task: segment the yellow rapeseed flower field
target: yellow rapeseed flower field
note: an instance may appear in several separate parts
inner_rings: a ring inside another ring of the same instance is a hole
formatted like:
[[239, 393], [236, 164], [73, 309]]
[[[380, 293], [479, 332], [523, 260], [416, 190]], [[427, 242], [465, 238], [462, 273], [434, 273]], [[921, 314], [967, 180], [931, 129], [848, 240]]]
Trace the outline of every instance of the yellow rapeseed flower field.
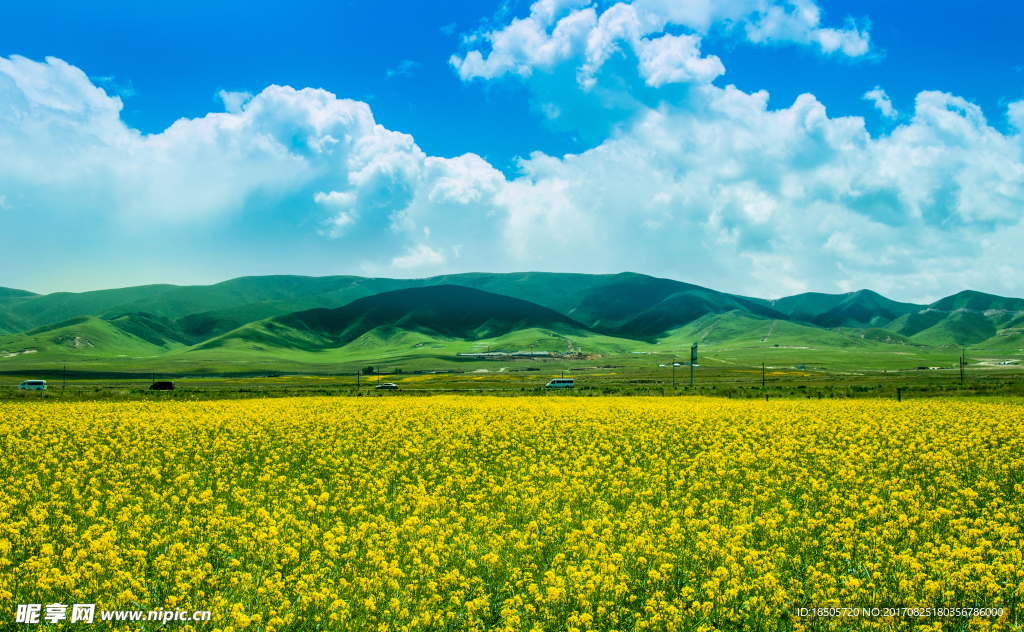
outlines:
[[[214, 612], [210, 623], [168, 625], [180, 630], [535, 630], [1018, 629], [1024, 587], [1024, 404], [1012, 402], [835, 400], [741, 401], [699, 398], [575, 398], [388, 397], [283, 399], [250, 402], [0, 403], [0, 629], [13, 628], [18, 603], [97, 603], [97, 609], [190, 608]], [[800, 609], [824, 607], [1001, 607], [1002, 617], [807, 617]], [[155, 623], [83, 625], [66, 621], [37, 629], [164, 629]]]

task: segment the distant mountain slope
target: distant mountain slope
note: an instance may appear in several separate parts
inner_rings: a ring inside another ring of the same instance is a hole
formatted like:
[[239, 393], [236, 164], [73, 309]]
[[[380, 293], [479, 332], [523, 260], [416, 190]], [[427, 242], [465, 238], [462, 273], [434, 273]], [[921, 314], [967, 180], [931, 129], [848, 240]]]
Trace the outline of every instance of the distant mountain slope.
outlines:
[[177, 320], [192, 315], [239, 308], [262, 303], [290, 302], [276, 312], [281, 314], [326, 304], [339, 306], [363, 296], [424, 283], [420, 280], [371, 279], [347, 276], [317, 277], [287, 276], [267, 276], [263, 277], [243, 277], [208, 286], [152, 285], [77, 293], [62, 292], [46, 295], [19, 296], [16, 301], [5, 300], [0, 292], [0, 311], [5, 307], [8, 314], [26, 327], [33, 327], [85, 315], [109, 319], [132, 313], [143, 313]]
[[177, 286], [165, 285], [148, 285], [134, 287], [77, 293], [61, 292], [45, 295], [34, 296], [11, 305], [8, 312], [28, 327], [36, 327], [81, 316], [100, 316], [119, 305], [164, 292]]
[[[399, 290], [444, 286], [459, 286], [526, 301], [561, 314], [601, 334], [615, 338], [656, 341], [705, 316], [735, 312], [766, 319], [802, 323], [824, 328], [884, 329], [888, 334], [872, 334], [927, 345], [979, 344], [981, 335], [1001, 336], [999, 346], [1016, 339], [1012, 321], [1024, 314], [1024, 300], [966, 291], [925, 306], [893, 301], [869, 290], [840, 294], [805, 293], [772, 301], [727, 294], [691, 284], [632, 273], [601, 275], [524, 272], [520, 273], [467, 273], [419, 279], [392, 279], [345, 276], [316, 277], [286, 276], [243, 277], [208, 286], [152, 285], [90, 292], [38, 295], [21, 290], [0, 287], [0, 334], [17, 333], [87, 315], [107, 320], [126, 333], [164, 348], [201, 343], [263, 320], [315, 309], [336, 309], [363, 298]], [[975, 313], [988, 321], [965, 317], [964, 313]]]
[[955, 345], [960, 346], [978, 345], [987, 341], [989, 347], [1000, 347], [1014, 344], [1020, 339], [1021, 325], [1024, 321], [1024, 299], [1007, 298], [973, 291], [964, 291], [935, 302], [918, 312], [906, 314], [892, 321], [884, 329], [912, 338], [916, 343], [933, 346]]
[[870, 290], [861, 290], [845, 294], [836, 294], [806, 293], [783, 298], [770, 302], [774, 308], [786, 314], [788, 320], [809, 323], [825, 328], [844, 327], [881, 328], [900, 316], [925, 309], [924, 305], [895, 302]]
[[180, 345], [189, 346], [199, 342], [199, 339], [189, 335], [181, 330], [174, 321], [163, 317], [145, 313], [124, 314], [107, 322], [123, 331], [149, 343], [162, 347], [171, 347]]
[[193, 315], [235, 309], [247, 306], [279, 302], [290, 303], [283, 313], [320, 306], [318, 300], [335, 306], [339, 306], [361, 297], [408, 286], [408, 280], [375, 279], [347, 276], [311, 277], [278, 275], [280, 276], [243, 277], [208, 286], [175, 287], [163, 293], [119, 305], [115, 308], [122, 313], [145, 312], [177, 320]]
[[1001, 322], [995, 336], [991, 337], [979, 346], [985, 348], [1009, 348], [1020, 349], [1024, 348], [1024, 314], [1016, 313]]
[[772, 300], [753, 299], [766, 305], [786, 315], [792, 320], [808, 322], [820, 315], [833, 309], [848, 299], [851, 293], [841, 294], [832, 294], [808, 292]]
[[628, 273], [609, 275], [599, 275], [564, 273], [523, 272], [521, 273], [467, 273], [432, 277], [419, 281], [415, 286], [448, 285], [456, 285], [516, 298], [547, 307], [564, 315], [568, 315], [577, 305], [583, 296], [597, 288], [619, 282], [624, 277], [634, 276], [644, 278], [652, 278]]
[[446, 338], [469, 340], [498, 337], [520, 329], [545, 328], [568, 334], [589, 332], [586, 327], [550, 309], [518, 299], [455, 285], [441, 285], [392, 291], [358, 299], [340, 308], [307, 310], [251, 324], [202, 344], [199, 349], [213, 349], [237, 338], [244, 338], [258, 344], [286, 348], [311, 350], [341, 347], [371, 331], [387, 328]]
[[12, 298], [26, 298], [38, 296], [37, 294], [28, 291], [11, 288], [0, 287], [0, 300]]
[[198, 340], [206, 340], [231, 331], [249, 323], [316, 307], [302, 302], [271, 301], [237, 307], [188, 315], [175, 322], [180, 331], [185, 335], [192, 337]]
[[319, 307], [336, 308], [363, 297], [394, 290], [442, 285], [457, 285], [526, 300], [551, 309], [610, 335], [651, 338], [708, 313], [717, 313], [737, 309], [778, 318], [781, 314], [755, 302], [686, 283], [631, 273], [597, 275], [526, 272], [502, 274], [470, 273], [419, 279], [387, 279], [344, 276], [322, 277], [274, 276], [240, 278], [209, 286], [149, 286], [75, 294], [65, 293], [37, 297], [19, 304], [6, 327], [0, 319], [0, 327], [23, 329], [84, 314], [113, 320], [128, 314], [141, 314], [173, 320], [184, 336], [203, 341], [261, 319]]
[[16, 333], [25, 329], [24, 323], [10, 315], [6, 310], [0, 307], [0, 334]]
[[29, 291], [0, 287], [0, 334], [20, 332], [30, 327], [11, 312], [12, 308], [26, 301], [39, 296]]
[[982, 313], [963, 311], [957, 311], [945, 316], [934, 325], [915, 334], [912, 339], [916, 342], [933, 346], [951, 345], [966, 346], [977, 344], [996, 336], [997, 329], [994, 323]]
[[707, 315], [685, 326], [671, 332], [668, 337], [659, 339], [660, 344], [670, 346], [679, 345], [685, 348], [694, 342], [699, 343], [705, 354], [716, 348], [744, 349], [748, 350], [780, 348], [798, 349], [813, 354], [826, 350], [833, 351], [868, 351], [886, 353], [904, 353], [904, 347], [913, 346], [911, 341], [894, 333], [878, 329], [838, 331], [795, 322], [771, 319], [737, 310], [723, 314]]
[[850, 294], [844, 301], [834, 307], [810, 320], [812, 324], [827, 328], [838, 327], [882, 327], [898, 317], [921, 310], [924, 306], [893, 301], [869, 290], [861, 290]]
[[94, 358], [104, 358], [152, 356], [167, 352], [167, 348], [141, 339], [104, 320], [86, 316], [51, 324], [22, 333], [0, 336], [0, 371], [7, 361], [13, 362], [37, 360], [50, 362], [59, 361], [73, 361]]
[[947, 312], [927, 310], [903, 315], [886, 325], [883, 329], [887, 330], [906, 337], [911, 337], [936, 325], [949, 315]]
[[[723, 313], [736, 310], [773, 318], [785, 318], [781, 313], [753, 301], [682, 282], [632, 273], [609, 275], [558, 275], [537, 273], [518, 275], [492, 275], [501, 278], [502, 284], [490, 283], [491, 291], [511, 294], [553, 309], [594, 330], [606, 335], [623, 338], [651, 339], [693, 321], [708, 313]], [[455, 284], [465, 282], [456, 275], [448, 278]]]
[[[719, 314], [736, 311], [767, 318], [781, 318], [781, 314], [769, 308], [696, 286], [691, 286], [671, 293], [648, 307], [639, 301], [642, 296], [636, 296], [639, 307], [646, 307], [642, 312], [617, 326], [603, 327], [605, 320], [601, 322], [601, 331], [610, 335], [620, 337], [653, 340], [671, 330], [687, 324], [705, 315], [712, 314]], [[618, 288], [610, 287], [583, 305], [586, 308], [593, 304], [595, 298], [611, 298]], [[598, 313], [601, 305], [596, 305], [590, 313]], [[647, 296], [651, 298], [657, 297], [657, 292]], [[655, 290], [676, 288], [649, 288]]]
[[930, 305], [928, 309], [951, 311], [962, 309], [977, 311], [1000, 310], [1024, 312], [1024, 299], [1008, 298], [969, 290], [958, 293], [935, 302]]

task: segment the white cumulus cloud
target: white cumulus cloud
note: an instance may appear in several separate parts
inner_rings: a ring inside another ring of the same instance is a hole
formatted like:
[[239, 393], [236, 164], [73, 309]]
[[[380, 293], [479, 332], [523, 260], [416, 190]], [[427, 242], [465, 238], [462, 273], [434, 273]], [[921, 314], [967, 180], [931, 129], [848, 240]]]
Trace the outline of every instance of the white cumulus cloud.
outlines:
[[245, 104], [252, 99], [253, 95], [247, 91], [232, 91], [220, 90], [217, 95], [224, 105], [226, 110], [230, 113], [235, 114], [240, 114]]
[[[529, 77], [535, 70], [549, 72], [562, 63], [576, 64], [578, 83], [585, 89], [593, 88], [602, 67], [626, 45], [638, 61], [638, 69], [649, 85], [657, 87], [669, 83], [708, 83], [725, 72], [724, 66], [716, 56], [701, 57], [700, 46], [702, 35], [714, 24], [723, 23], [728, 30], [739, 24], [748, 41], [755, 43], [791, 43], [815, 46], [825, 54], [838, 53], [851, 57], [861, 57], [870, 50], [870, 38], [866, 30], [849, 21], [844, 28], [822, 27], [820, 9], [812, 0], [741, 0], [672, 2], [667, 0], [642, 0], [615, 3], [599, 14], [597, 8], [589, 2], [543, 0], [533, 3], [529, 17], [514, 19], [502, 28], [485, 32], [467, 42], [475, 45], [480, 42], [490, 45], [487, 52], [475, 47], [462, 56], [453, 55], [449, 61], [464, 81], [475, 78], [492, 79], [507, 74]], [[674, 35], [667, 32], [668, 27], [682, 27], [692, 30], [694, 34]]]
[[[104, 255], [117, 262], [116, 236], [163, 249], [170, 261], [195, 239], [219, 244], [264, 224], [271, 250], [241, 247], [229, 253], [251, 267], [274, 261], [310, 260], [306, 273], [362, 269], [409, 274], [524, 269], [586, 272], [649, 272], [749, 295], [871, 288], [904, 300], [935, 298], [967, 287], [1011, 295], [1024, 289], [1024, 270], [1011, 263], [1024, 240], [1024, 104], [1010, 103], [1006, 113], [1015, 130], [1003, 134], [968, 100], [943, 92], [922, 92], [902, 125], [873, 138], [860, 117], [829, 117], [825, 105], [809, 94], [772, 106], [768, 94], [694, 83], [684, 103], [647, 108], [587, 152], [552, 157], [538, 152], [523, 159], [511, 180], [474, 153], [453, 158], [426, 155], [412, 137], [377, 124], [368, 105], [319, 90], [271, 86], [226, 111], [180, 120], [159, 134], [139, 134], [120, 119], [121, 100], [98, 87], [82, 71], [58, 59], [0, 58], [0, 205], [18, 208], [4, 214], [9, 235], [32, 235], [46, 225], [47, 240], [11, 239], [0, 254], [0, 270], [22, 269], [26, 247], [39, 261], [58, 254], [68, 243], [104, 243]], [[651, 59], [651, 70], [636, 69], [637, 79], [659, 83], [662, 56], [688, 58], [684, 36], [673, 35], [645, 58], [642, 48], [670, 36], [640, 37], [640, 60]], [[546, 20], [559, 23], [588, 9], [551, 1]]]
[[825, 53], [839, 52], [850, 57], [858, 57], [866, 54], [869, 50], [869, 35], [850, 20], [844, 29], [821, 27], [821, 9], [811, 0], [789, 0], [788, 6], [781, 4], [773, 4], [759, 10], [756, 17], [746, 23], [745, 30], [749, 41], [756, 43], [774, 42], [816, 45]]
[[840, 291], [845, 282], [919, 300], [973, 286], [1008, 292], [1024, 287], [1024, 271], [995, 278], [991, 274], [1011, 252], [1006, 244], [1024, 236], [1024, 146], [1019, 135], [1006, 136], [988, 125], [977, 106], [946, 93], [926, 92], [919, 95], [911, 122], [878, 139], [872, 138], [858, 117], [829, 118], [822, 103], [805, 94], [787, 108], [768, 109], [768, 95], [706, 86], [688, 108], [652, 110], [625, 132], [582, 154], [559, 158], [536, 154], [521, 162], [523, 176], [508, 184], [496, 199], [508, 215], [504, 236], [520, 267], [556, 258], [564, 267], [585, 268], [587, 262], [616, 262], [612, 269], [639, 268], [757, 295], [779, 295], [802, 289]]
[[877, 86], [873, 89], [865, 93], [862, 98], [866, 100], [872, 101], [874, 105], [884, 117], [893, 119], [898, 117], [898, 112], [894, 107], [890, 99], [884, 90]]
[[392, 265], [396, 268], [407, 270], [436, 266], [443, 264], [446, 260], [446, 256], [442, 251], [433, 249], [424, 244], [420, 244], [413, 248], [409, 248], [403, 255], [393, 258]]

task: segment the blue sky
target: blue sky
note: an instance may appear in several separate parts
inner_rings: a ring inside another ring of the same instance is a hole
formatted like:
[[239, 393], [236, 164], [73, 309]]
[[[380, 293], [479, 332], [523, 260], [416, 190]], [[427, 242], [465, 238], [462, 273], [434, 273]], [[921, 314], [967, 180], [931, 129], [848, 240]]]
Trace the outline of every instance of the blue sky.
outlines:
[[[158, 282], [206, 283], [249, 274], [419, 276], [475, 270], [638, 271], [752, 295], [772, 297], [803, 291], [839, 292], [868, 287], [903, 300], [928, 300], [969, 287], [1003, 294], [1024, 295], [1024, 275], [1013, 242], [1021, 236], [1022, 143], [1011, 113], [1024, 96], [1024, 48], [1014, 30], [1024, 16], [1021, 3], [989, 2], [969, 10], [962, 3], [804, 0], [644, 1], [620, 4], [545, 0], [537, 3], [216, 3], [57, 3], [6, 7], [0, 31], [0, 127], [0, 212], [10, 244], [0, 255], [0, 285], [46, 292]], [[304, 88], [323, 89], [337, 99], [312, 105]], [[360, 103], [361, 123], [351, 128], [348, 99]], [[577, 28], [575, 39], [558, 40], [559, 26]], [[266, 93], [268, 86], [287, 86], [299, 95]], [[314, 110], [334, 122], [309, 123]]]

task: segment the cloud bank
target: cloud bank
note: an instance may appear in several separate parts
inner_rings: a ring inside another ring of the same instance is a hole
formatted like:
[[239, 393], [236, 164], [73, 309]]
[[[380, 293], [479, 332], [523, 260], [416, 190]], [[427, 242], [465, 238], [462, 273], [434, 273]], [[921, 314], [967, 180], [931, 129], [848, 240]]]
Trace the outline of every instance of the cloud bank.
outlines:
[[[579, 94], [597, 87], [610, 50], [624, 45], [636, 54], [635, 78], [652, 87], [690, 81], [686, 99], [643, 106], [591, 151], [558, 157], [535, 153], [519, 161], [519, 174], [510, 180], [475, 153], [449, 158], [426, 155], [410, 136], [376, 124], [369, 105], [320, 90], [270, 86], [257, 94], [221, 92], [226, 111], [178, 121], [160, 134], [142, 135], [121, 121], [122, 101], [94, 84], [81, 70], [59, 59], [0, 58], [0, 214], [14, 235], [44, 225], [55, 234], [52, 248], [64, 248], [63, 226], [83, 226], [82, 217], [104, 228], [90, 238], [117, 233], [151, 237], [170, 230], [217, 236], [243, 233], [253, 223], [276, 218], [273, 230], [319, 240], [331, 258], [306, 273], [366, 273], [414, 276], [475, 270], [636, 271], [681, 279], [737, 293], [770, 297], [810, 290], [837, 292], [869, 287], [907, 301], [931, 298], [968, 288], [1019, 295], [1024, 287], [1024, 270], [1014, 261], [1024, 237], [1024, 142], [1018, 130], [1005, 135], [990, 125], [978, 107], [952, 94], [923, 91], [902, 123], [883, 136], [871, 137], [860, 117], [831, 117], [812, 94], [773, 110], [766, 92], [749, 93], [708, 83], [721, 72], [718, 59], [699, 55], [699, 34], [725, 19], [753, 42], [790, 41], [836, 54], [864, 54], [867, 36], [852, 25], [838, 31], [822, 27], [813, 3], [640, 3], [615, 5], [601, 14], [578, 3], [544, 0], [533, 5], [530, 17], [489, 35], [490, 54], [463, 57], [456, 70], [467, 79], [519, 80], [533, 73], [571, 69]], [[885, 117], [896, 113], [881, 88], [867, 94]], [[1006, 109], [1014, 130], [1024, 129], [1024, 102]], [[650, 35], [667, 24], [685, 24], [693, 33]], [[266, 253], [240, 251], [232, 255], [256, 262]], [[529, 29], [541, 39], [528, 46]]]
[[[638, 72], [649, 86], [659, 87], [668, 83], [708, 83], [726, 71], [717, 56], [702, 57], [700, 51], [701, 38], [715, 24], [740, 33], [751, 43], [796, 44], [813, 45], [823, 53], [859, 57], [869, 53], [869, 34], [850, 21], [843, 29], [821, 27], [821, 10], [811, 0], [740, 0], [677, 2], [662, 0], [641, 0], [617, 3], [601, 13], [589, 0], [540, 0], [532, 5], [529, 17], [514, 20], [502, 28], [471, 36], [466, 42], [471, 45], [483, 44], [491, 49], [485, 53], [473, 48], [463, 56], [453, 55], [450, 62], [463, 80], [496, 78], [508, 73], [528, 77], [536, 70], [549, 71], [564, 63], [575, 64], [579, 85], [588, 90], [595, 85], [603, 66], [626, 46], [636, 58]], [[694, 33], [675, 35], [668, 30], [681, 27]]]

